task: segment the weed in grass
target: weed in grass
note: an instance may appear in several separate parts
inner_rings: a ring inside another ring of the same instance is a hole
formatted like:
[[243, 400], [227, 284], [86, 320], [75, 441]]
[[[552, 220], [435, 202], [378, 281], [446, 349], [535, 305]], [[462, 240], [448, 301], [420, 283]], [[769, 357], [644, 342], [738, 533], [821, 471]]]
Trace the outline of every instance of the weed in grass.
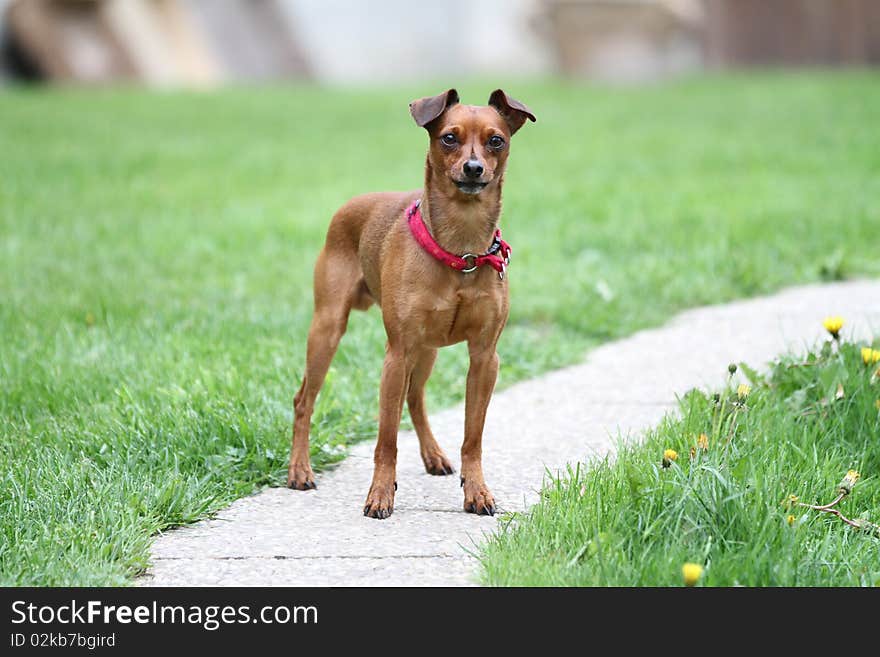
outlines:
[[802, 358], [782, 357], [764, 377], [742, 363], [737, 369], [747, 372], [752, 385], [732, 383], [721, 393], [708, 394], [695, 390], [681, 398], [681, 417], [668, 417], [638, 445], [621, 444], [615, 458], [569, 468], [567, 476], [547, 483], [540, 503], [511, 522], [486, 545], [481, 562], [486, 583], [502, 585], [641, 585], [654, 586], [685, 585], [822, 586], [874, 585], [880, 581], [880, 529], [876, 521], [880, 513], [880, 410], [875, 403], [880, 385], [862, 359], [862, 346], [845, 341], [836, 325], [836, 338]]

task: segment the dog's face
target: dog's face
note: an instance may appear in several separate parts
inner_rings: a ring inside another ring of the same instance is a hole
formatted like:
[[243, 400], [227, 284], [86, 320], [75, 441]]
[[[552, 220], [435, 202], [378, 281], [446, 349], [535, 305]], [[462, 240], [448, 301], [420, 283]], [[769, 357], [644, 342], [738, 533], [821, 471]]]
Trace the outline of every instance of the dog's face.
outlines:
[[431, 139], [428, 156], [432, 170], [443, 174], [440, 178], [450, 194], [477, 196], [486, 188], [501, 179], [508, 155], [511, 136], [529, 119], [535, 122], [535, 117], [526, 106], [497, 89], [491, 96], [488, 106], [459, 105], [457, 91], [451, 89], [443, 94], [414, 101], [410, 105], [411, 112], [418, 125], [427, 129]]
[[436, 120], [432, 130], [429, 156], [435, 171], [443, 171], [451, 184], [464, 194], [478, 194], [488, 185], [501, 176], [509, 152], [510, 128], [495, 108], [457, 105], [448, 109]]

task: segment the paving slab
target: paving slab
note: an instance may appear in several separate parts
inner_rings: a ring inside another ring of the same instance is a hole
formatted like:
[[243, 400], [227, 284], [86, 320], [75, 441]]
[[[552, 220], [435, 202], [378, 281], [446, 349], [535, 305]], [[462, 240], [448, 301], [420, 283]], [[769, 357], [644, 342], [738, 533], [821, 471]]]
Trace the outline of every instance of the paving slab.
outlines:
[[[659, 328], [642, 331], [589, 352], [584, 362], [515, 385], [495, 394], [489, 408], [484, 436], [484, 472], [501, 511], [521, 511], [536, 501], [546, 474], [563, 472], [566, 465], [612, 452], [619, 437], [632, 439], [676, 409], [676, 398], [694, 387], [714, 388], [724, 384], [728, 363], [744, 361], [760, 368], [785, 350], [803, 350], [823, 338], [822, 318], [833, 314], [845, 317], [844, 335], [861, 339], [880, 334], [880, 281], [855, 281], [790, 288], [775, 295], [686, 311]], [[317, 476], [317, 491], [301, 492], [276, 487], [237, 501], [213, 518], [161, 534], [154, 540], [149, 571], [136, 582], [145, 586], [455, 586], [477, 584], [476, 547], [497, 527], [498, 519], [464, 513], [458, 476], [436, 477], [424, 473], [414, 432], [402, 432], [399, 439], [398, 483], [393, 516], [381, 521], [363, 517], [362, 507], [372, 476], [372, 442], [355, 445], [340, 466]], [[463, 404], [431, 415], [435, 436], [456, 465], [463, 432]]]

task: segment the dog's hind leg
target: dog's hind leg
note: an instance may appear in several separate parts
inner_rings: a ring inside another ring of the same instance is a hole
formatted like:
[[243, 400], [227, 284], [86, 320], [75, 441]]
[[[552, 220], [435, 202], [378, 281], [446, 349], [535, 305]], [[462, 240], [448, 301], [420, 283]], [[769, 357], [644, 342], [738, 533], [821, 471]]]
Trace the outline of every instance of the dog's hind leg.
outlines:
[[331, 250], [325, 249], [320, 253], [315, 268], [314, 289], [315, 307], [308, 337], [305, 372], [301, 387], [294, 398], [294, 416], [291, 453], [288, 472], [288, 487], [299, 490], [308, 490], [316, 487], [309, 457], [309, 441], [310, 423], [315, 401], [342, 336], [345, 332], [350, 311], [354, 307], [363, 309], [369, 305], [364, 293], [362, 273], [356, 252], [338, 248]]
[[438, 444], [433, 434], [428, 421], [425, 405], [425, 385], [430, 375], [437, 356], [437, 349], [424, 349], [416, 356], [410, 378], [406, 399], [409, 412], [419, 440], [421, 456], [427, 472], [433, 475], [449, 475], [455, 472], [451, 463]]

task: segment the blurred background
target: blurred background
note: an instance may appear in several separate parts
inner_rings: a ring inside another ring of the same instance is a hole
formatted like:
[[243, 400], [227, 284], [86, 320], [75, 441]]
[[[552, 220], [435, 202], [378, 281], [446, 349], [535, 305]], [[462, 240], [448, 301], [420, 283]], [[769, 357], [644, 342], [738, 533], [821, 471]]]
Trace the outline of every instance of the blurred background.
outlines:
[[211, 87], [231, 82], [307, 79], [324, 83], [351, 84], [436, 78], [458, 69], [473, 76], [504, 75], [530, 76], [557, 75], [620, 82], [649, 81], [701, 70], [753, 67], [866, 67], [880, 63], [880, 3], [876, 0], [493, 0], [416, 3], [405, 0], [366, 2], [355, 0], [0, 0], [0, 75], [3, 79], [92, 84], [123, 82], [159, 87]]

